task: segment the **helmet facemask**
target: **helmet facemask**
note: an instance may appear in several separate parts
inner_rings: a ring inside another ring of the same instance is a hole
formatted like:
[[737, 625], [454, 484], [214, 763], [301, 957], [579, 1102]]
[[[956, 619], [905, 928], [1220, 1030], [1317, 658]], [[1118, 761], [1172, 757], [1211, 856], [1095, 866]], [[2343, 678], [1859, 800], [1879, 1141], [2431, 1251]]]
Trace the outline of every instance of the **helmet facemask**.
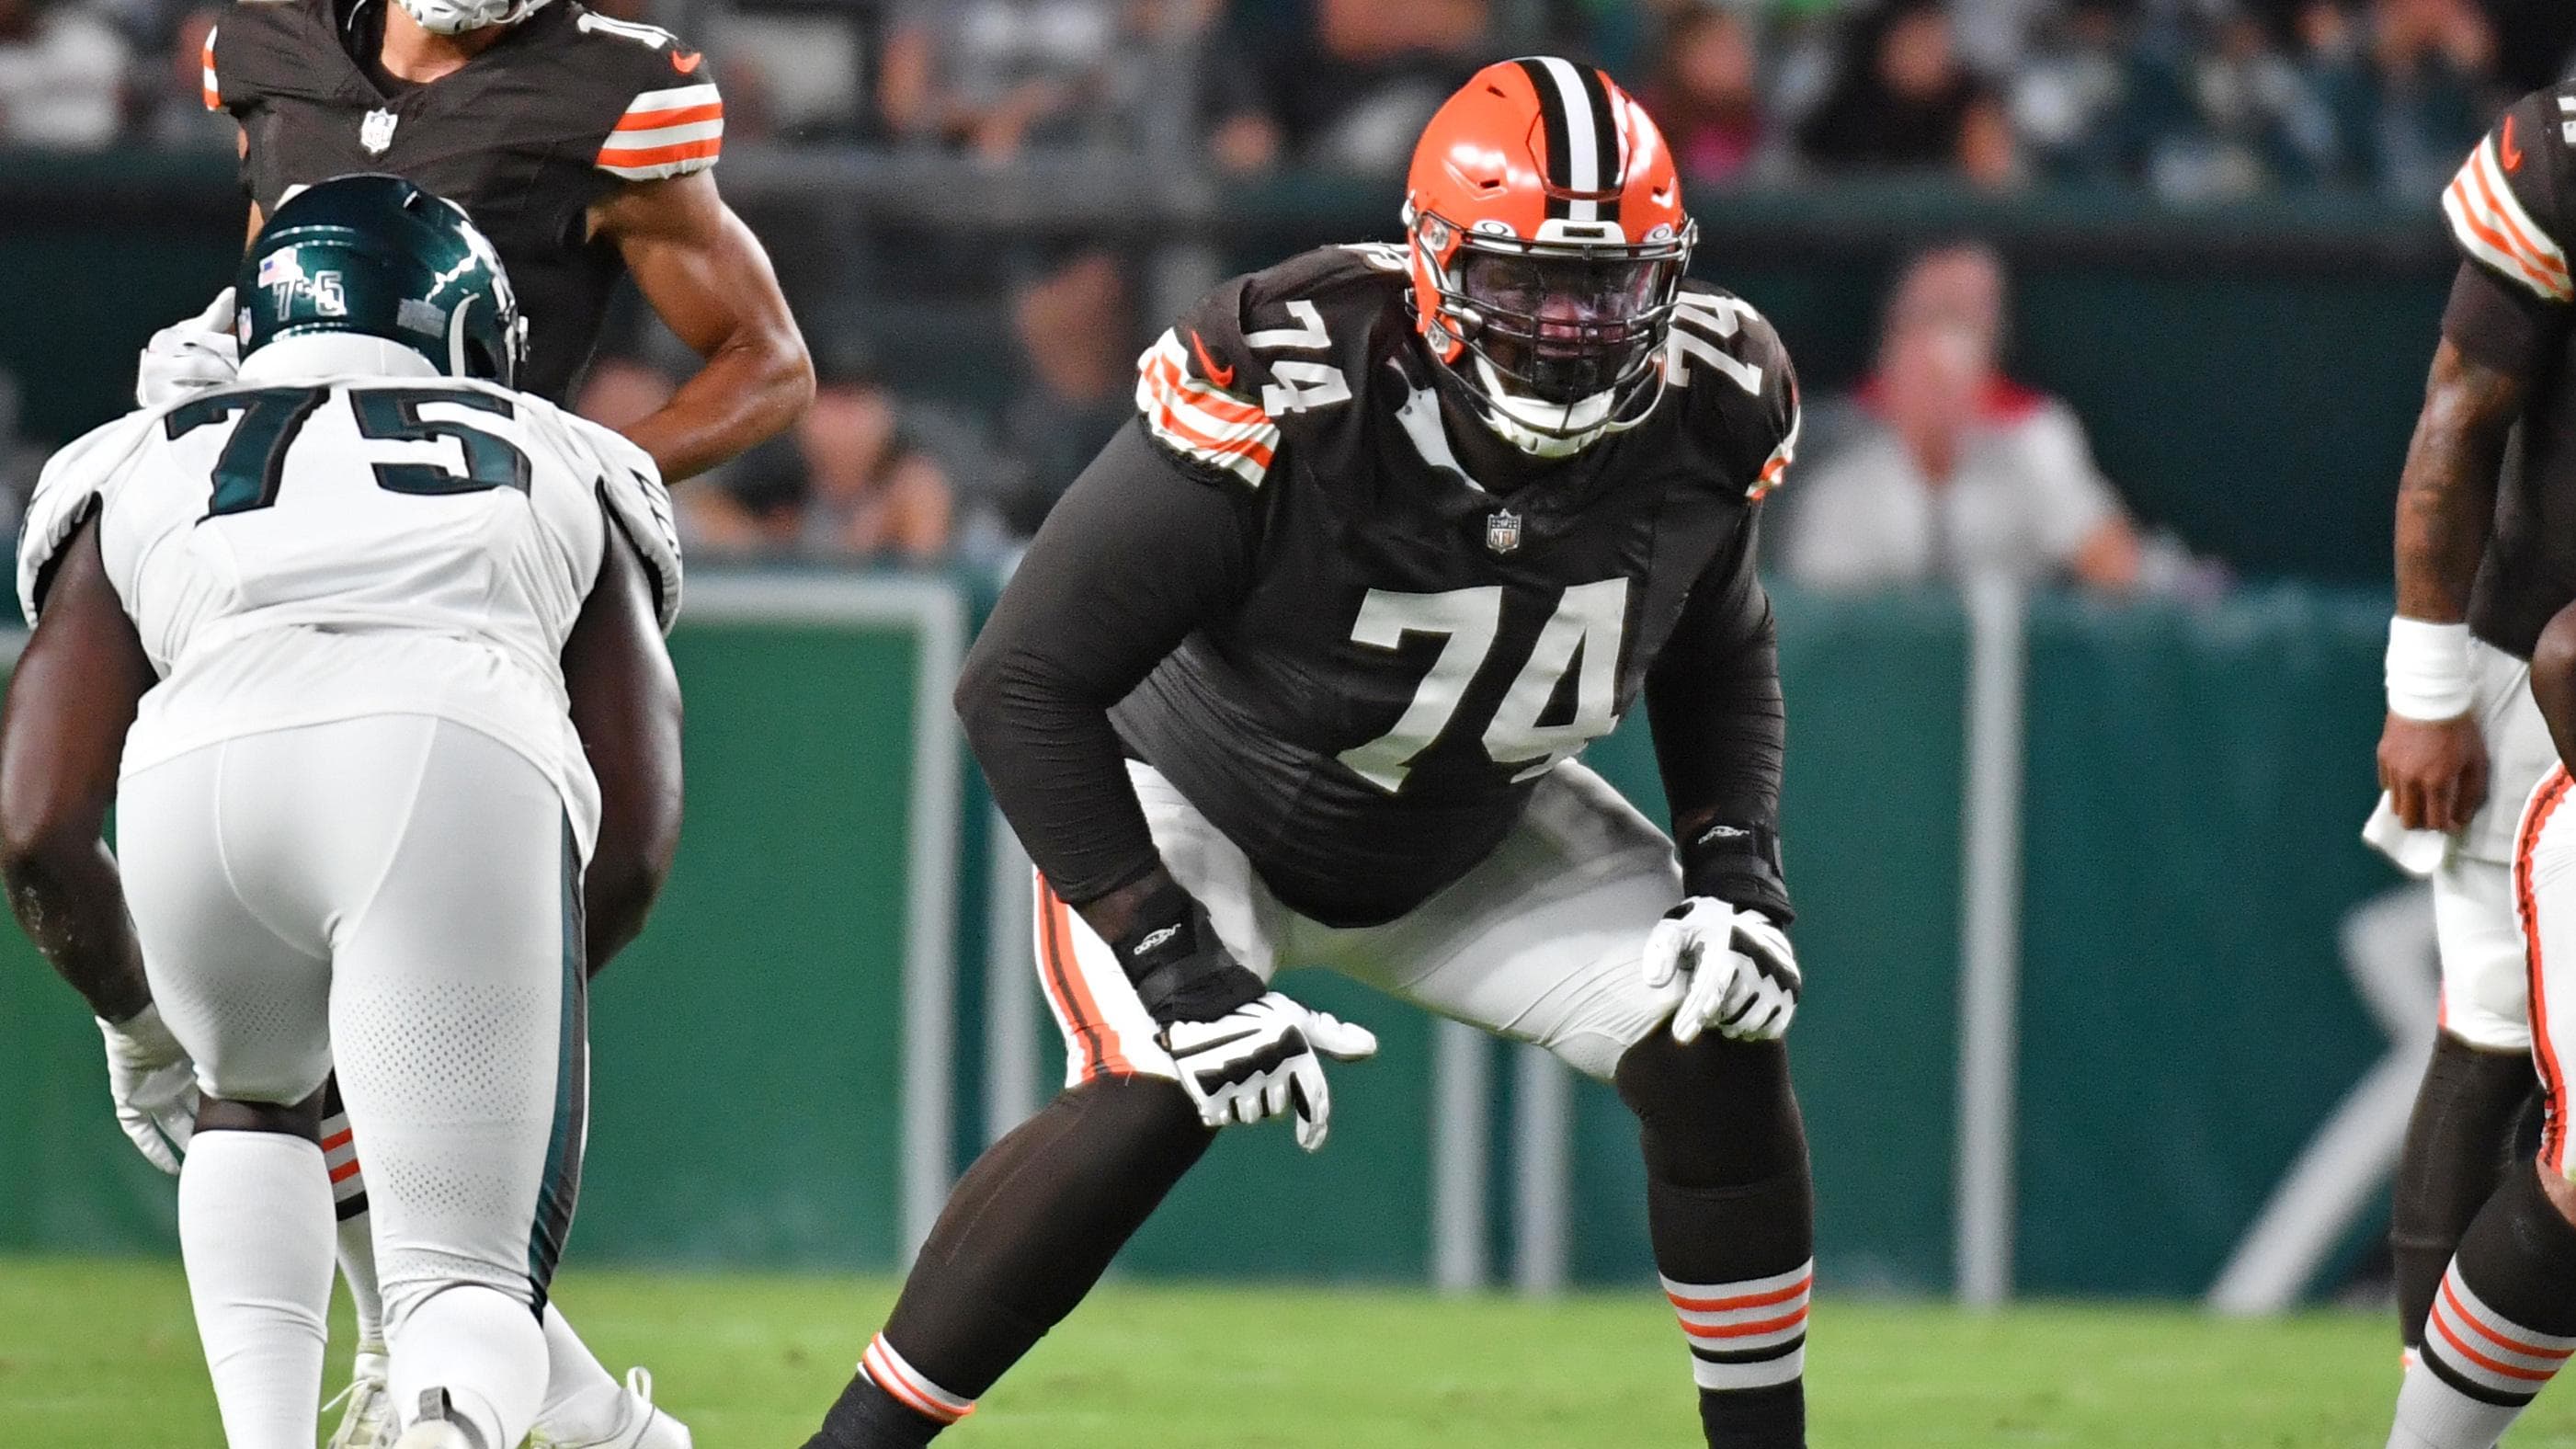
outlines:
[[[1661, 359], [1692, 239], [1688, 233], [1635, 245], [1611, 237], [1528, 241], [1463, 229], [1441, 217], [1417, 216], [1413, 239], [1421, 269], [1437, 281], [1438, 318], [1428, 337], [1490, 427], [1534, 457], [1563, 457], [1643, 420], [1661, 394]], [[1442, 330], [1455, 340], [1456, 348], [1443, 347]]]
[[401, 7], [424, 29], [434, 34], [455, 35], [497, 25], [515, 24], [542, 6], [547, 0], [397, 0]]

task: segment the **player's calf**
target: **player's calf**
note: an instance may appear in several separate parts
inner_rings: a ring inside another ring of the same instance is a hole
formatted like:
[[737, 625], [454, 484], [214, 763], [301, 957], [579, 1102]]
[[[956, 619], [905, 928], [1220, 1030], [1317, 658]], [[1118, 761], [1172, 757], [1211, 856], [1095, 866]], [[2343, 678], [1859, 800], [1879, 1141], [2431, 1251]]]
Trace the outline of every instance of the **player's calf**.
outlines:
[[1177, 1084], [1158, 1078], [1104, 1076], [1070, 1089], [984, 1154], [961, 1180], [920, 1254], [895, 1309], [807, 1449], [917, 1449], [973, 1409], [975, 1400], [1082, 1300], [1126, 1241], [1205, 1151], [1213, 1136]]
[[1813, 1269], [1812, 1194], [1803, 1129], [1781, 1044], [1706, 1036], [1685, 1047], [1659, 1031], [1629, 1050], [1616, 1071], [1616, 1086], [1639, 1120], [1647, 1174], [1650, 1235], [1657, 1266], [1689, 1350], [1706, 1440], [1713, 1449], [1796, 1449], [1804, 1444], [1803, 1361]]
[[2389, 1449], [2489, 1449], [2576, 1350], [2576, 1192], [2576, 1188], [2527, 1164], [2513, 1170], [2469, 1227], [2428, 1313], [2420, 1359], [2406, 1372]]
[[2426, 1322], [2463, 1233], [2509, 1170], [2521, 1170], [2512, 1150], [2515, 1120], [2537, 1093], [2537, 1082], [2528, 1045], [2512, 1050], [2484, 1049], [2448, 1031], [2439, 1034], [2410, 1119], [2395, 1186], [2390, 1237], [2403, 1344], [2410, 1350], [2421, 1346]]
[[326, 1316], [331, 1279], [331, 1197], [317, 1141], [319, 1097], [291, 1106], [210, 1098], [201, 1103], [181, 1173], [177, 1215], [191, 1300], [229, 1444], [236, 1449], [307, 1449], [316, 1435], [316, 1400], [327, 1342]]

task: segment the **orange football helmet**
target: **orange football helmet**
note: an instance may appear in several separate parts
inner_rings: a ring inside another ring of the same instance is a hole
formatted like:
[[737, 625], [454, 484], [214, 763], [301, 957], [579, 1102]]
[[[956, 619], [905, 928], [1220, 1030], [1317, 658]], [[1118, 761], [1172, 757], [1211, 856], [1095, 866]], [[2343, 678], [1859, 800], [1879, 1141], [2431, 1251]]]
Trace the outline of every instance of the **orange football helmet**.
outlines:
[[1405, 210], [1416, 326], [1430, 351], [1483, 419], [1525, 452], [1560, 457], [1646, 418], [1662, 393], [1662, 352], [1697, 229], [1682, 205], [1678, 172], [1660, 132], [1641, 106], [1602, 71], [1555, 57], [1531, 57], [1489, 65], [1441, 107], [1425, 128], [1411, 161]]

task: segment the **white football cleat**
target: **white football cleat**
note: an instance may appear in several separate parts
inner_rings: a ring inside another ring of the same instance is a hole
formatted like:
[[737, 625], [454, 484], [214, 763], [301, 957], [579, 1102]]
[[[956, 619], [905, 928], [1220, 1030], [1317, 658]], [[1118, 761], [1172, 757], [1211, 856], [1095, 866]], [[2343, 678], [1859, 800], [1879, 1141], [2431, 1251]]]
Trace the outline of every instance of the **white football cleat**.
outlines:
[[389, 1360], [382, 1351], [359, 1351], [354, 1358], [351, 1381], [340, 1395], [324, 1406], [326, 1413], [332, 1406], [347, 1403], [341, 1420], [326, 1449], [390, 1449], [395, 1441], [396, 1429], [388, 1387]]
[[562, 1437], [541, 1423], [530, 1435], [526, 1449], [694, 1449], [693, 1436], [686, 1426], [652, 1403], [653, 1377], [648, 1369], [639, 1366], [630, 1369], [621, 1395], [620, 1416], [614, 1429], [604, 1437], [576, 1439]]

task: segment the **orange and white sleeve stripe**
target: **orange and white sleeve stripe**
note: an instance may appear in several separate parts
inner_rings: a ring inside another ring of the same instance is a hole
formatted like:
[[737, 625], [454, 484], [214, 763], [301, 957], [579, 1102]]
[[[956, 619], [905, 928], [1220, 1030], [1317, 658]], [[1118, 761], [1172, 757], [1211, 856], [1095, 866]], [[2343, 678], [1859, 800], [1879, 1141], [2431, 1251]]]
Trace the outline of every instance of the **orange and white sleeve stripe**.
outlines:
[[976, 1406], [973, 1400], [948, 1392], [917, 1371], [899, 1355], [880, 1333], [872, 1338], [861, 1360], [860, 1369], [891, 1397], [941, 1426], [952, 1425], [972, 1413]]
[[2498, 155], [2498, 141], [2491, 136], [2479, 144], [2444, 193], [2442, 205], [2455, 238], [2464, 253], [2554, 304], [2576, 302], [2576, 283], [2571, 283], [2568, 260], [2559, 243], [2530, 217], [2511, 187]]
[[1229, 393], [1190, 372], [1182, 342], [1169, 330], [1140, 357], [1136, 403], [1154, 437], [1183, 457], [1228, 471], [1255, 488], [1265, 480], [1280, 440], [1279, 429], [1260, 405]]
[[215, 56], [217, 29], [210, 29], [202, 46], [202, 99], [207, 110], [216, 112], [224, 109], [221, 95]]
[[723, 133], [723, 107], [718, 88], [710, 82], [638, 94], [606, 139], [595, 161], [599, 168], [628, 181], [639, 181], [672, 177], [711, 167], [720, 156]]
[[1784, 1273], [1724, 1284], [1694, 1285], [1663, 1278], [1663, 1286], [1678, 1315], [1692, 1353], [1695, 1381], [1703, 1389], [1732, 1390], [1766, 1387], [1791, 1382], [1802, 1375], [1813, 1271], [1812, 1260]]

